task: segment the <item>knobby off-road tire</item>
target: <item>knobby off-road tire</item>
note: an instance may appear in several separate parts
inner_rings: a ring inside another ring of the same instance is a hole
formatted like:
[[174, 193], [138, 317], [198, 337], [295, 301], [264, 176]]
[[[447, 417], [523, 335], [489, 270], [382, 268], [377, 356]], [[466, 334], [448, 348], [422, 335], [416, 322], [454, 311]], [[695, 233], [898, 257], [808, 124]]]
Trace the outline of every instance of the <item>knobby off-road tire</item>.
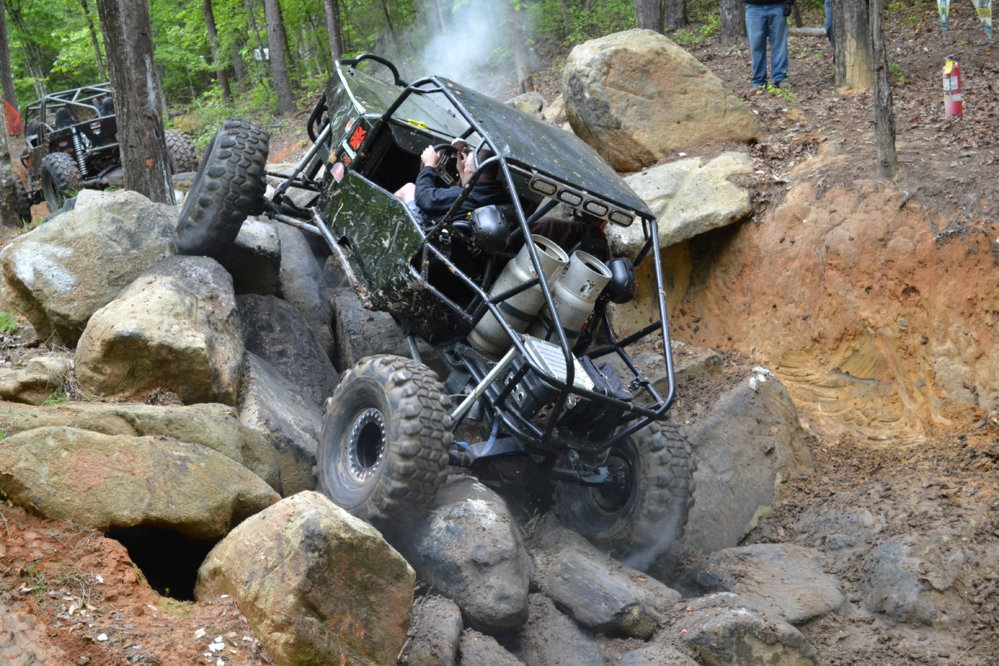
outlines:
[[317, 458], [319, 490], [336, 504], [354, 515], [384, 531], [400, 526], [429, 509], [446, 474], [447, 452], [451, 441], [450, 416], [444, 405], [445, 389], [430, 369], [418, 362], [398, 356], [382, 355], [363, 358], [342, 378], [329, 402], [323, 425]]
[[652, 558], [682, 536], [690, 508], [693, 504], [695, 466], [689, 444], [673, 423], [653, 423], [615, 445], [609, 454], [607, 466], [624, 466], [629, 480], [626, 488], [618, 490], [563, 483], [556, 483], [555, 494], [556, 511], [566, 523], [600, 549], [636, 568], [645, 569], [652, 563]]
[[193, 143], [186, 133], [178, 130], [166, 130], [165, 135], [165, 141], [172, 175], [196, 170], [198, 166], [197, 153]]
[[180, 212], [177, 229], [179, 254], [203, 255], [217, 258], [225, 254], [232, 245], [247, 215], [262, 213], [265, 188], [265, 166], [268, 152], [269, 134], [252, 123], [237, 119], [232, 119], [225, 122], [216, 134], [204, 157]]
[[53, 213], [63, 207], [67, 199], [76, 195], [80, 188], [81, 174], [78, 165], [72, 156], [63, 152], [56, 152], [45, 155], [42, 159], [40, 165], [40, 178], [43, 195], [49, 209]]
[[32, 207], [31, 198], [21, 180], [15, 177], [15, 204], [18, 217], [21, 222], [30, 222], [32, 218], [31, 207]]

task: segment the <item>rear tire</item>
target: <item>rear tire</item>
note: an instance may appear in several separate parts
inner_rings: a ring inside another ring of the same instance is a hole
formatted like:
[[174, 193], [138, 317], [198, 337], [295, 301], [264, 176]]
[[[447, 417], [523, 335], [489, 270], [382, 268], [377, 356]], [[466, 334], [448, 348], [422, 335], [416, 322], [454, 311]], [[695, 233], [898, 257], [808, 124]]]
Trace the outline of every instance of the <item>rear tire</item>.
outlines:
[[647, 569], [653, 558], [682, 536], [694, 495], [693, 473], [695, 468], [689, 444], [673, 423], [652, 423], [612, 447], [605, 464], [611, 467], [624, 467], [629, 481], [624, 489], [601, 488], [568, 483], [557, 483], [555, 493], [556, 511], [567, 524], [602, 550], [636, 568]]
[[33, 219], [31, 209], [32, 205], [31, 198], [22, 182], [19, 178], [15, 177], [15, 201], [16, 211], [21, 222], [29, 222]]
[[166, 130], [164, 136], [172, 174], [184, 173], [196, 170], [198, 166], [197, 153], [193, 143], [186, 133], [178, 130]]
[[72, 156], [63, 152], [56, 152], [45, 155], [42, 159], [40, 165], [40, 180], [44, 198], [49, 208], [50, 212], [54, 213], [62, 207], [68, 199], [76, 195], [80, 188], [81, 174], [78, 165]]
[[399, 356], [381, 355], [361, 359], [341, 380], [329, 402], [323, 425], [318, 454], [318, 486], [320, 491], [340, 507], [384, 531], [426, 512], [431, 506], [446, 475], [447, 453], [451, 439], [450, 417], [443, 404], [445, 389], [433, 372], [422, 364]]
[[232, 245], [244, 220], [248, 215], [260, 213], [263, 209], [263, 197], [265, 190], [265, 166], [268, 152], [269, 134], [252, 123], [237, 119], [232, 119], [225, 122], [216, 134], [204, 157], [180, 212], [177, 229], [179, 254], [219, 257], [224, 255]]

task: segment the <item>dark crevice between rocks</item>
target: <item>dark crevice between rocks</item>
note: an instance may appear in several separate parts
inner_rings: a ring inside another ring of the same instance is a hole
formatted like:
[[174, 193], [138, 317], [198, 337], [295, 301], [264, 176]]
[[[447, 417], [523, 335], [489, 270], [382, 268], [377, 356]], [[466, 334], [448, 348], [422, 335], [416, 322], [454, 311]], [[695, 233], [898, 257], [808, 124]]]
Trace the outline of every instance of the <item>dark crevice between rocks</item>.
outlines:
[[161, 595], [184, 601], [193, 601], [198, 569], [216, 542], [196, 540], [174, 531], [148, 526], [140, 526], [128, 528], [111, 527], [105, 535], [120, 542], [127, 550], [130, 557], [146, 578], [150, 586]]

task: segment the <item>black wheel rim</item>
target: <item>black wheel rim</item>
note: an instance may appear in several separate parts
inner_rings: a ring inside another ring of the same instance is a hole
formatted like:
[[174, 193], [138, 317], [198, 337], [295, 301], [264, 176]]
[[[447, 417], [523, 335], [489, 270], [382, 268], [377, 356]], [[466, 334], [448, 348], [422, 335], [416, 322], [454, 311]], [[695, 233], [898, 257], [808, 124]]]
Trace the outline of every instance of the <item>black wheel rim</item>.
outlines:
[[385, 420], [381, 411], [375, 408], [367, 408], [360, 412], [354, 419], [350, 428], [347, 445], [344, 450], [347, 458], [346, 469], [351, 479], [359, 485], [363, 485], [368, 479], [376, 473], [386, 454], [385, 429]]

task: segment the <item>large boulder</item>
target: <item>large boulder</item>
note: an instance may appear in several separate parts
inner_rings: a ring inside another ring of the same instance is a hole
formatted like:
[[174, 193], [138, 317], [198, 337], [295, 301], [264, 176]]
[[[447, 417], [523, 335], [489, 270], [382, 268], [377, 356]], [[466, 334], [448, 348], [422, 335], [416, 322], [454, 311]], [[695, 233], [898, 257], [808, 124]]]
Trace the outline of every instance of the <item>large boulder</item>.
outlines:
[[[656, 166], [629, 176], [626, 181], [656, 216], [658, 224], [658, 235], [661, 248], [666, 248], [703, 233], [741, 220], [752, 212], [749, 191], [730, 182], [730, 176], [752, 172], [753, 166], [748, 154], [741, 152], [727, 152], [710, 159], [691, 158]], [[616, 256], [635, 257], [645, 242], [641, 224], [633, 224], [627, 228], [609, 224], [606, 230], [612, 254]]]
[[56, 406], [37, 407], [0, 401], [0, 430], [9, 435], [32, 429], [49, 426], [69, 427], [110, 435], [139, 436], [161, 436], [208, 447], [242, 465], [261, 478], [276, 490], [280, 489], [277, 451], [264, 436], [239, 422], [234, 407], [214, 403], [203, 403], [189, 406], [169, 405], [160, 406], [135, 403], [107, 403], [69, 402]]
[[76, 208], [57, 216], [29, 233], [14, 239], [0, 253], [1, 290], [5, 301], [29, 320], [41, 339], [50, 339], [70, 347], [75, 344], [92, 314], [115, 298], [121, 290], [156, 262], [176, 252], [174, 225], [177, 210], [164, 204], [155, 204], [140, 194], [131, 191], [97, 192], [86, 190]]
[[172, 530], [197, 540], [218, 540], [244, 519], [281, 499], [263, 480], [234, 461], [206, 447], [160, 437], [113, 436], [67, 427], [43, 427], [22, 432], [4, 440], [0, 448], [0, 493], [13, 502], [51, 519], [67, 520], [102, 531], [114, 527], [150, 526]]
[[600, 645], [567, 616], [560, 611], [552, 600], [541, 594], [531, 594], [529, 601], [529, 619], [518, 635], [519, 650], [518, 654], [525, 663], [534, 666], [559, 666], [570, 663], [574, 666], [604, 666], [606, 661]]
[[[705, 393], [701, 399], [711, 399], [707, 404], [686, 404], [673, 409], [675, 418], [693, 422], [685, 429], [698, 465], [695, 475], [695, 500], [690, 512], [685, 532], [680, 541], [671, 545], [668, 556], [659, 560], [651, 569], [659, 578], [668, 579], [672, 576], [670, 569], [676, 561], [698, 561], [713, 551], [737, 546], [742, 539], [773, 506], [776, 493], [786, 481], [811, 472], [813, 464], [793, 403], [781, 383], [766, 369], [754, 366], [729, 379], [721, 374], [700, 381], [716, 383], [715, 393]], [[692, 381], [683, 388], [696, 398], [699, 385]]]
[[246, 355], [240, 392], [239, 413], [240, 422], [265, 436], [276, 451], [280, 470], [280, 492], [284, 496], [315, 488], [314, 469], [323, 415], [319, 408], [300, 392], [297, 386], [280, 374], [274, 366], [249, 351]]
[[235, 405], [244, 348], [239, 330], [238, 315], [230, 276], [216, 261], [203, 257], [174, 256], [160, 261], [123, 290], [119, 296], [94, 314], [79, 341], [76, 360], [77, 378], [82, 389], [102, 397], [130, 397], [143, 395], [162, 387], [173, 392], [185, 403], [216, 402]]
[[412, 638], [407, 644], [398, 662], [407, 666], [453, 666], [457, 661], [458, 646], [463, 627], [460, 608], [451, 600], [441, 596], [431, 595], [418, 600], [414, 606], [413, 620], [409, 633]]
[[782, 618], [796, 626], [844, 608], [847, 601], [836, 578], [824, 572], [821, 554], [817, 551], [790, 544], [757, 544], [748, 546], [732, 548], [715, 552], [699, 566], [696, 575], [697, 581], [709, 590], [734, 592], [771, 616]]
[[379, 666], [394, 663], [405, 641], [413, 603], [415, 574], [405, 560], [385, 542], [374, 528], [347, 513], [318, 493], [304, 492], [285, 499], [245, 521], [211, 551], [200, 568], [195, 594], [200, 601], [222, 593], [231, 595], [276, 664], [350, 664], [356, 666]]
[[327, 294], [324, 269], [325, 257], [321, 259], [314, 253], [313, 248], [301, 230], [281, 223], [277, 228], [280, 244], [281, 255], [279, 273], [280, 296], [297, 308], [313, 332], [316, 341], [331, 360], [335, 344], [332, 329], [332, 307]]
[[58, 396], [59, 391], [64, 390], [68, 383], [68, 377], [73, 367], [73, 356], [65, 353], [55, 352], [36, 355], [31, 358], [21, 368], [0, 368], [0, 399], [35, 405], [40, 405]]
[[255, 218], [246, 220], [241, 226], [235, 242], [219, 261], [232, 276], [235, 294], [243, 294], [277, 295], [280, 290], [279, 274], [281, 259], [281, 245], [277, 229], [273, 223]]
[[769, 617], [733, 593], [719, 593], [691, 600], [683, 610], [683, 614], [669, 627], [671, 637], [678, 638], [697, 651], [704, 664], [779, 664], [783, 666], [816, 666], [816, 650], [798, 630], [784, 621]]
[[651, 30], [634, 29], [589, 41], [575, 47], [566, 61], [562, 82], [567, 118], [574, 132], [592, 146], [618, 171], [633, 172], [657, 162], [677, 150], [706, 141], [747, 141], [759, 137], [759, 124], [753, 112], [726, 89], [720, 80], [692, 56], [666, 37]]
[[590, 630], [614, 636], [627, 636], [647, 640], [655, 633], [662, 618], [661, 611], [680, 599], [681, 595], [658, 581], [616, 562], [595, 548], [581, 536], [547, 519], [538, 527], [538, 534], [530, 546], [535, 568], [534, 580], [537, 586], [579, 624]]
[[402, 535], [400, 546], [422, 577], [440, 593], [456, 601], [461, 608], [467, 623], [480, 630], [490, 632], [506, 630], [522, 625], [527, 617], [527, 599], [530, 582], [531, 564], [516, 524], [502, 498], [472, 477], [450, 477], [439, 491], [431, 514], [415, 526], [413, 533]]
[[332, 394], [338, 380], [338, 374], [324, 351], [317, 342], [310, 328], [297, 309], [288, 302], [273, 296], [264, 296], [252, 294], [237, 297], [242, 333], [246, 350], [269, 362], [280, 374], [296, 386], [301, 394], [318, 407]]

